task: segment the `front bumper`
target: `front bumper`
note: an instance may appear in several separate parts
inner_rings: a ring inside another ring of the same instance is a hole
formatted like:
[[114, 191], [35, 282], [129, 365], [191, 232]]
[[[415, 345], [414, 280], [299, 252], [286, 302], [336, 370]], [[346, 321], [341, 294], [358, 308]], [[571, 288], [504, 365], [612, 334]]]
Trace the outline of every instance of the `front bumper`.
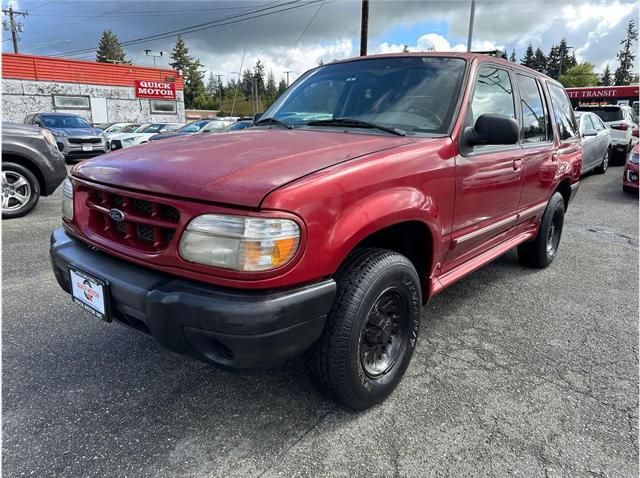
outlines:
[[[96, 141], [96, 137], [77, 137], [66, 137], [56, 136], [56, 141], [58, 148], [64, 155], [66, 159], [71, 160], [76, 159], [78, 160], [91, 158], [109, 152], [111, 149], [109, 141], [99, 137], [100, 142], [88, 142], [91, 141]], [[91, 151], [85, 151], [82, 146], [86, 144], [91, 146]], [[86, 139], [86, 143], [82, 141]]]
[[623, 176], [623, 185], [628, 188], [639, 189], [639, 169], [637, 165], [630, 165], [627, 163], [624, 169]]
[[248, 368], [274, 365], [307, 349], [321, 334], [335, 294], [336, 283], [331, 279], [299, 288], [282, 291], [249, 291], [216, 287], [163, 274], [126, 262], [95, 250], [68, 235], [61, 227], [51, 234], [50, 253], [53, 270], [59, 285], [70, 294], [69, 265], [74, 265], [91, 274], [108, 282], [110, 290], [110, 312], [113, 319], [152, 336], [162, 345], [171, 350], [222, 366], [237, 368]]

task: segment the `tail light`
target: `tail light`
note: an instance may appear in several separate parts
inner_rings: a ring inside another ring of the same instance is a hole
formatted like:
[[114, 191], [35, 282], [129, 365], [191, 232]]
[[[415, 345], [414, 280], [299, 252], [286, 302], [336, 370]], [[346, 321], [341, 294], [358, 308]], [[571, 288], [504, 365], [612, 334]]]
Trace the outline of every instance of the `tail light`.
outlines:
[[629, 129], [629, 125], [628, 125], [625, 123], [619, 123], [615, 124], [611, 124], [610, 127], [613, 129], [618, 130], [625, 131]]

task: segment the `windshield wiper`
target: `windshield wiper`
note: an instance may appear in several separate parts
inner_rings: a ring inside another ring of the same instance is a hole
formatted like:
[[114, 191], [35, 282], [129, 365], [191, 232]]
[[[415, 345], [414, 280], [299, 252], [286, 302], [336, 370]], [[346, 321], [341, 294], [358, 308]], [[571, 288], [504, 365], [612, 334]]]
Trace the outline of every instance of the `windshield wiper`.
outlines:
[[261, 124], [274, 124], [282, 126], [288, 129], [293, 129], [293, 126], [285, 122], [280, 120], [273, 117], [265, 117], [267, 118], [262, 118], [255, 122], [254, 125], [257, 126]]
[[395, 135], [406, 136], [406, 132], [401, 129], [393, 127], [389, 127], [353, 118], [332, 118], [334, 119], [317, 120], [306, 123], [306, 125], [313, 126], [339, 126], [361, 128], [369, 128], [378, 129]]

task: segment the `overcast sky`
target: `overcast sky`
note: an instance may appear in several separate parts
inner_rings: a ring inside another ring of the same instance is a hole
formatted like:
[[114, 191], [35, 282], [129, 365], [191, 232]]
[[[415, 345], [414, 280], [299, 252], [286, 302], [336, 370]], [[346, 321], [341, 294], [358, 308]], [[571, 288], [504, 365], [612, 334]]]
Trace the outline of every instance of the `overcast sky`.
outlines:
[[[359, 54], [360, 0], [240, 0], [228, 1], [130, 0], [112, 1], [19, 0], [10, 2], [16, 9], [29, 11], [19, 43], [21, 52], [42, 55], [57, 55], [95, 47], [103, 29], [110, 29], [124, 42], [201, 25], [184, 36], [191, 53], [200, 59], [208, 71], [223, 75], [223, 82], [239, 71], [245, 49], [243, 69], [253, 65], [258, 58], [280, 79], [286, 71], [292, 71], [292, 79], [316, 64]], [[580, 61], [590, 61], [600, 72], [608, 61], [615, 70], [615, 57], [629, 20], [639, 18], [637, 2], [623, 0], [593, 1], [477, 0], [473, 50], [495, 49], [515, 50], [519, 59], [529, 43], [546, 51], [564, 36]], [[465, 50], [471, 0], [434, 1], [370, 0], [369, 53], [400, 51], [405, 44], [412, 50]], [[175, 34], [157, 37], [126, 47], [128, 58], [141, 65], [153, 65], [153, 59], [145, 55], [144, 49], [170, 52], [175, 41]], [[68, 57], [80, 59], [95, 59], [95, 52], [82, 52]], [[10, 37], [3, 31], [3, 51], [13, 51]], [[167, 66], [168, 57], [158, 59], [158, 66]]]

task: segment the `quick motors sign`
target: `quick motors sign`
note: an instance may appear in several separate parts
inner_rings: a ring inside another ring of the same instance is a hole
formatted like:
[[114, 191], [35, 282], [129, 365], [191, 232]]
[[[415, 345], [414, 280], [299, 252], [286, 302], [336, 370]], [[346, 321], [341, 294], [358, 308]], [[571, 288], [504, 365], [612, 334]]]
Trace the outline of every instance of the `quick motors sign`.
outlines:
[[142, 80], [135, 80], [135, 89], [136, 91], [135, 96], [138, 98], [176, 100], [176, 94], [175, 83], [171, 82], [150, 81]]

